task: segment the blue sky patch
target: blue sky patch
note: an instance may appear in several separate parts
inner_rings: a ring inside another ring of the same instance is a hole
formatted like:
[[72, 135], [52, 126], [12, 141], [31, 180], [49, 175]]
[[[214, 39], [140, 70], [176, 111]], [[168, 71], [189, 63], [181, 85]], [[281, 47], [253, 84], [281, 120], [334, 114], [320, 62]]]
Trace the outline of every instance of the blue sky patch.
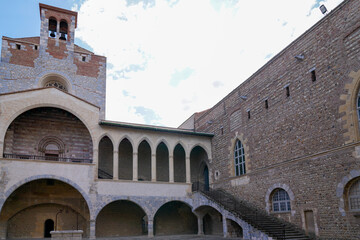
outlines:
[[178, 84], [182, 81], [187, 79], [193, 74], [194, 70], [190, 68], [186, 68], [180, 71], [176, 70], [175, 71], [172, 75], [170, 81], [170, 85], [174, 87], [178, 86]]

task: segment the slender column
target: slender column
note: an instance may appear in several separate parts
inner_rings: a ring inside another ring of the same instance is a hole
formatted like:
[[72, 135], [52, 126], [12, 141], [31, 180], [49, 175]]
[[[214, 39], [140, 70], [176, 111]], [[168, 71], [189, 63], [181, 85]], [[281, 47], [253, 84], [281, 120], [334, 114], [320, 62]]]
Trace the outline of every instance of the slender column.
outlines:
[[118, 172], [119, 164], [119, 156], [118, 151], [114, 150], [113, 153], [113, 178], [114, 180], [118, 180], [118, 174], [119, 170]]
[[186, 166], [186, 183], [191, 183], [191, 178], [190, 163], [190, 157], [188, 156], [186, 156], [186, 164], [185, 162]]
[[170, 155], [169, 158], [169, 182], [172, 183], [174, 182], [174, 159], [172, 155]]
[[90, 232], [89, 239], [96, 239], [96, 224], [95, 220], [90, 220]]
[[151, 157], [151, 181], [155, 182], [156, 180], [156, 154], [152, 154]]
[[133, 154], [133, 181], [138, 181], [138, 153], [134, 151]]
[[56, 36], [55, 39], [56, 39], [55, 42], [56, 40], [55, 46], [59, 46], [60, 31], [60, 23], [58, 20], [57, 23]]
[[228, 231], [226, 218], [224, 214], [222, 214], [223, 229], [223, 234], [224, 238], [230, 237], [228, 235]]
[[98, 154], [98, 149], [94, 148], [93, 151], [93, 163], [95, 163], [94, 175], [95, 179], [98, 179], [98, 171], [99, 163], [98, 156], [99, 152]]
[[148, 237], [150, 238], [154, 236], [153, 229], [153, 219], [149, 219], [151, 218], [149, 216], [148, 223]]
[[202, 216], [197, 216], [198, 224], [198, 235], [204, 235], [203, 228], [203, 216], [201, 215]]

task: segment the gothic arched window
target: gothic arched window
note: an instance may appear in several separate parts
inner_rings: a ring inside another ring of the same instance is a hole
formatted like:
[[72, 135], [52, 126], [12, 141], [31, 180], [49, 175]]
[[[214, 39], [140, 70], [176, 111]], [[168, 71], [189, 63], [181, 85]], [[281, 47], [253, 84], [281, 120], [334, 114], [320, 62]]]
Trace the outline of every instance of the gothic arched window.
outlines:
[[235, 171], [235, 175], [238, 176], [242, 175], [246, 173], [245, 159], [245, 155], [244, 148], [240, 140], [237, 140], [235, 145], [234, 154], [234, 161]]

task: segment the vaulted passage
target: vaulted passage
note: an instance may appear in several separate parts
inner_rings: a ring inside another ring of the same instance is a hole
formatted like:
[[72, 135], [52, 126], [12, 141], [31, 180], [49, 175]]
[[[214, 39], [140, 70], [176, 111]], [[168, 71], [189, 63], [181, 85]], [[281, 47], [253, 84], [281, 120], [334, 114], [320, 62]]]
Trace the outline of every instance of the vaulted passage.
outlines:
[[111, 203], [106, 206], [101, 210], [96, 219], [96, 237], [109, 237], [130, 236], [147, 235], [147, 217], [145, 213], [140, 206], [130, 201], [124, 200], [120, 200]]
[[191, 208], [186, 204], [182, 202], [178, 201], [173, 201], [165, 204], [158, 210], [154, 218], [154, 235], [174, 235], [193, 234], [197, 234], [197, 220], [196, 216], [192, 213]]
[[0, 235], [7, 233], [7, 239], [18, 238], [27, 239], [49, 237], [49, 232], [55, 229], [60, 230], [83, 230], [86, 238], [89, 234], [89, 211], [86, 202], [80, 193], [73, 187], [61, 181], [50, 179], [40, 179], [24, 184], [13, 192], [7, 199], [0, 213]]
[[6, 133], [4, 143], [4, 154], [6, 158], [34, 159], [39, 160], [63, 161], [70, 162], [92, 162], [92, 140], [89, 132], [85, 125], [74, 115], [61, 109], [46, 107], [42, 107], [29, 110], [18, 116], [9, 126]]

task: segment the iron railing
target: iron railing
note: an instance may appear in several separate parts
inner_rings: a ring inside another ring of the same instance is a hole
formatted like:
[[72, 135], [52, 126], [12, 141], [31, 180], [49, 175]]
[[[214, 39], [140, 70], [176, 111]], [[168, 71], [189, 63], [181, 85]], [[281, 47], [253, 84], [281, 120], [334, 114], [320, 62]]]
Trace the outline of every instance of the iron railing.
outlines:
[[92, 159], [76, 158], [70, 158], [51, 156], [42, 156], [34, 155], [18, 154], [14, 154], [4, 153], [3, 156], [5, 158], [14, 159], [18, 159], [37, 160], [51, 161], [62, 162], [81, 163], [92, 163]]
[[234, 196], [226, 191], [222, 189], [213, 189], [209, 187], [210, 186], [200, 182], [195, 182], [192, 186], [192, 192], [202, 192], [205, 196], [221, 205], [226, 209], [234, 214], [254, 227], [259, 230], [264, 232], [268, 234], [276, 239], [295, 239], [292, 237], [299, 237], [299, 239], [312, 239], [305, 235], [303, 230], [290, 223], [269, 214], [265, 211], [254, 205], [246, 201], [240, 199]]

